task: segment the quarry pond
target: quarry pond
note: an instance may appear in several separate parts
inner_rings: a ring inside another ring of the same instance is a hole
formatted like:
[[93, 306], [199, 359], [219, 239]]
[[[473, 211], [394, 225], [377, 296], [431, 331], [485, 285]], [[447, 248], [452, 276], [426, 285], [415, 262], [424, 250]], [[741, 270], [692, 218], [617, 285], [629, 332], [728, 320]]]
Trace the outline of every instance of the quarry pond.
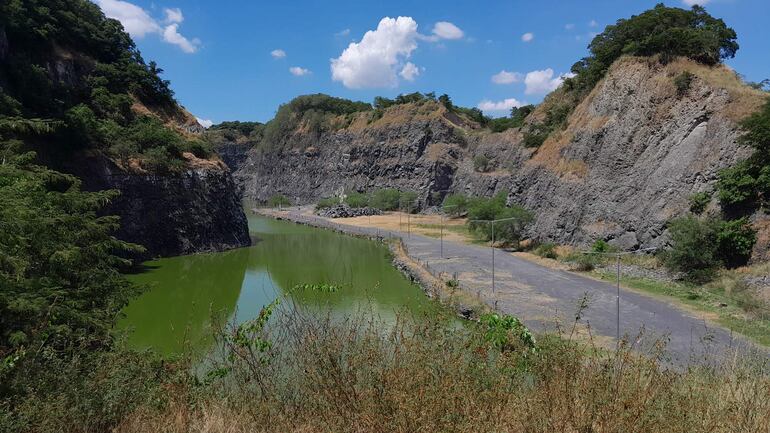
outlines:
[[238, 323], [256, 317], [263, 306], [284, 295], [297, 284], [312, 284], [323, 283], [339, 285], [339, 291], [332, 293], [299, 291], [288, 295], [294, 304], [337, 316], [368, 311], [387, 321], [404, 311], [419, 312], [435, 307], [418, 286], [410, 282], [392, 266], [390, 254], [386, 246], [376, 242], [344, 235], [334, 232], [253, 215], [248, 212], [250, 233], [255, 240], [253, 246], [224, 252], [165, 258], [146, 262], [144, 271], [128, 277], [146, 290], [125, 308], [117, 329], [126, 332], [126, 345], [136, 349], [151, 349], [163, 355], [177, 355], [188, 349], [194, 353], [204, 352], [213, 342], [212, 318], [219, 317]]

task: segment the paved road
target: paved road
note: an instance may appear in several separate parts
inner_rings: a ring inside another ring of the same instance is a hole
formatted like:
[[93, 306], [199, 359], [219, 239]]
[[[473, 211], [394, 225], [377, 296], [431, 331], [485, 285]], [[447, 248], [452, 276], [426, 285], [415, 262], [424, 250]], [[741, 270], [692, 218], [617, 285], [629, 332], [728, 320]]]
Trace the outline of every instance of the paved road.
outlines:
[[[590, 325], [591, 333], [605, 339], [615, 338], [617, 326], [617, 289], [615, 285], [595, 280], [575, 273], [552, 269], [514, 256], [499, 249], [495, 250], [495, 279], [494, 292], [492, 285], [492, 248], [472, 245], [444, 240], [442, 259], [439, 239], [395, 231], [385, 231], [377, 228], [343, 225], [312, 215], [310, 208], [288, 211], [261, 211], [300, 222], [362, 235], [402, 238], [410, 256], [426, 265], [433, 274], [457, 275], [462, 288], [476, 294], [490, 306], [496, 305], [499, 311], [519, 317], [530, 328], [541, 331], [554, 330], [558, 322], [570, 328], [582, 298], [587, 296], [588, 306], [584, 311], [581, 322]], [[711, 324], [665, 302], [620, 288], [620, 331], [641, 351], [648, 352], [657, 341], [665, 340], [667, 358], [672, 364], [683, 365], [721, 359], [727, 351], [731, 353], [737, 351], [744, 356], [757, 352], [757, 347], [725, 329]], [[767, 357], [769, 353], [762, 348], [759, 355]]]

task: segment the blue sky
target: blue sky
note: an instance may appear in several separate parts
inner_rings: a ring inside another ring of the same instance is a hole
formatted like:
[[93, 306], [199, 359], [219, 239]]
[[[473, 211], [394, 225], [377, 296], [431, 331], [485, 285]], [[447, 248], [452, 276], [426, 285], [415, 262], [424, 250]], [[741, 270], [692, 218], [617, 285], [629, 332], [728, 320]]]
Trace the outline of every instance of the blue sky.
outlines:
[[[511, 105], [540, 102], [547, 91], [558, 85], [560, 75], [568, 72], [573, 63], [587, 54], [587, 42], [606, 25], [653, 7], [658, 1], [627, 0], [567, 1], [510, 1], [392, 0], [388, 1], [316, 0], [252, 1], [156, 0], [95, 0], [109, 16], [119, 18], [134, 38], [146, 61], [154, 60], [165, 70], [180, 103], [199, 118], [216, 122], [227, 120], [270, 120], [278, 106], [300, 94], [321, 93], [370, 102], [375, 95], [390, 96], [413, 91], [447, 93], [459, 105], [483, 108], [488, 115], [504, 115]], [[710, 14], [723, 19], [738, 32], [739, 53], [726, 63], [754, 82], [770, 77], [770, 59], [768, 55], [770, 0], [680, 0], [664, 2], [670, 6], [688, 7], [686, 3], [703, 2]]]

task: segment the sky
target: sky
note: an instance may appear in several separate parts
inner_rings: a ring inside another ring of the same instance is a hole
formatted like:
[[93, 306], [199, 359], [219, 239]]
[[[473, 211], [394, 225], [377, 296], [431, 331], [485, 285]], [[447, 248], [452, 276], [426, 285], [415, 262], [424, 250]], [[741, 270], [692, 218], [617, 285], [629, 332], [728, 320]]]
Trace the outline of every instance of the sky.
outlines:
[[[401, 93], [420, 92], [448, 93], [456, 105], [481, 108], [488, 116], [505, 116], [513, 106], [540, 102], [547, 93], [557, 87], [574, 62], [588, 54], [587, 45], [605, 26], [653, 7], [659, 0], [571, 0], [567, 1], [461, 0], [286, 0], [282, 1], [188, 0], [94, 0], [109, 17], [119, 19], [135, 41], [146, 61], [155, 60], [163, 70], [178, 100], [206, 126], [228, 120], [270, 121], [279, 105], [301, 94], [322, 93], [370, 103], [375, 96], [393, 97]], [[770, 78], [770, 57], [768, 53], [770, 5], [769, 0], [671, 0], [665, 5], [688, 8], [697, 2], [737, 31], [740, 48], [735, 58], [725, 62], [751, 82]]]

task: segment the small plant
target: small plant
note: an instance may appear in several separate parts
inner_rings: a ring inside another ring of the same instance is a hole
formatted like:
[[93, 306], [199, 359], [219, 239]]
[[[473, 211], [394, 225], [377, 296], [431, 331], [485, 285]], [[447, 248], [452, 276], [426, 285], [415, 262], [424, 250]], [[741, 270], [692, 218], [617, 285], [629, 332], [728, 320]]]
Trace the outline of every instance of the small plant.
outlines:
[[592, 244], [591, 251], [595, 253], [611, 253], [617, 250], [609, 244], [603, 239], [598, 239]]
[[268, 201], [268, 205], [271, 207], [275, 207], [284, 206], [290, 205], [290, 200], [285, 196], [281, 194], [276, 194], [271, 197]]
[[683, 71], [674, 78], [674, 84], [677, 90], [677, 94], [680, 96], [684, 96], [689, 90], [691, 86], [692, 80], [694, 79], [694, 75], [688, 71]]
[[349, 205], [352, 208], [363, 208], [368, 206], [370, 201], [370, 197], [366, 194], [353, 191], [353, 192], [348, 193], [345, 199], [345, 203]]
[[699, 215], [703, 213], [710, 202], [711, 198], [709, 194], [705, 192], [701, 192], [693, 194], [689, 197], [690, 205], [690, 211], [694, 214]]
[[336, 293], [341, 289], [341, 285], [323, 283], [319, 283], [313, 284], [304, 283], [295, 285], [290, 291], [293, 292], [304, 291], [322, 293]]
[[474, 157], [473, 162], [474, 166], [474, 170], [478, 172], [486, 172], [490, 170], [490, 162], [489, 158], [484, 155], [478, 155]]
[[545, 258], [553, 259], [557, 259], [558, 255], [556, 251], [556, 244], [552, 243], [543, 243], [536, 247], [533, 253], [539, 256]]
[[317, 210], [329, 208], [339, 204], [339, 199], [331, 197], [329, 198], [325, 198], [318, 201], [315, 208]]
[[533, 352], [536, 351], [536, 342], [534, 337], [529, 330], [518, 318], [508, 315], [501, 316], [495, 313], [483, 315], [480, 319], [480, 323], [485, 327], [484, 337], [487, 342], [502, 352], [511, 351], [522, 349]]
[[572, 257], [570, 261], [573, 263], [572, 269], [576, 271], [583, 272], [589, 272], [595, 269], [600, 262], [600, 258], [594, 254], [578, 253]]
[[455, 290], [459, 288], [459, 282], [458, 280], [453, 278], [454, 279], [447, 280], [445, 284], [446, 284], [447, 287], [453, 290]]

